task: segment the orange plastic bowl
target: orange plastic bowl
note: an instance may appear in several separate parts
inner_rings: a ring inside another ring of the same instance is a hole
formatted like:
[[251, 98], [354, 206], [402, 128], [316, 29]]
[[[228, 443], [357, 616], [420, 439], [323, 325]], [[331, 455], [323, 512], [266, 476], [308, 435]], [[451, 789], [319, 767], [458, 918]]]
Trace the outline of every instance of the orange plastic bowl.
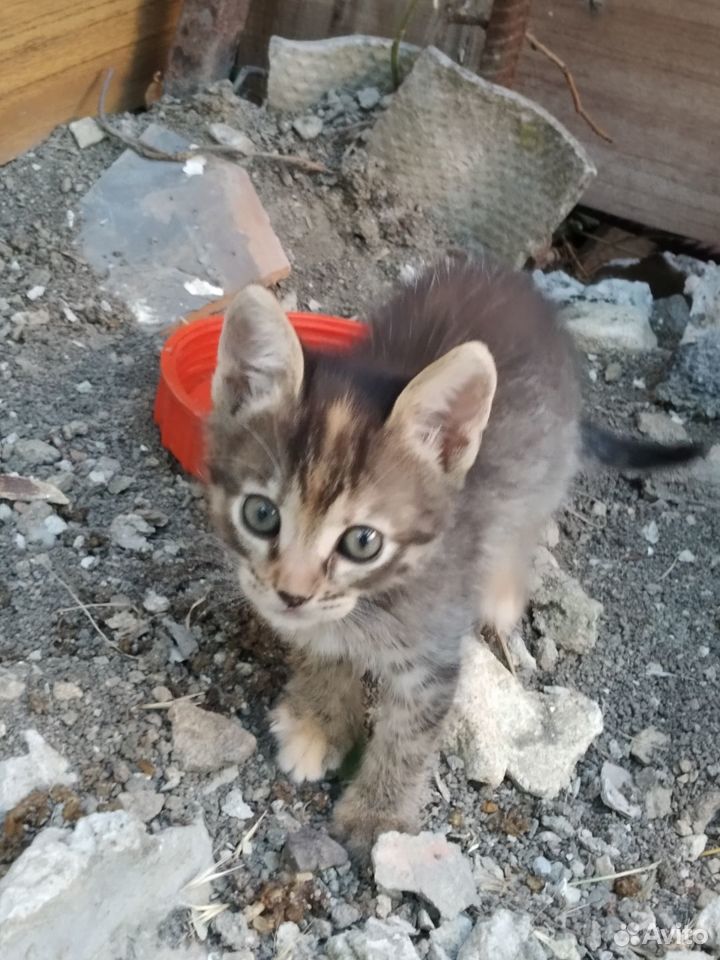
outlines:
[[[169, 336], [162, 350], [160, 360], [160, 378], [155, 399], [154, 418], [160, 429], [161, 442], [188, 472], [201, 479], [204, 475], [204, 422], [212, 407], [211, 383], [216, 364], [219, 340], [224, 317], [215, 315], [200, 318], [178, 329]], [[310, 349], [334, 352], [348, 349], [368, 334], [364, 323], [312, 313], [289, 313], [289, 319], [303, 344]]]

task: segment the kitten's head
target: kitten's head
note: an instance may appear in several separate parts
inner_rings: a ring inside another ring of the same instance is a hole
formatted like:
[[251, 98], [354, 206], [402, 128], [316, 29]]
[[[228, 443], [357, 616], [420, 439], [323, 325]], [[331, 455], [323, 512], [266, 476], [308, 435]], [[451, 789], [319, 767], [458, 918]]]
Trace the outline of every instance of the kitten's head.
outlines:
[[244, 594], [271, 625], [286, 633], [349, 616], [361, 597], [376, 596], [402, 584], [431, 554], [434, 545], [452, 520], [458, 493], [475, 459], [495, 391], [496, 375], [492, 358], [484, 345], [473, 341], [455, 348], [407, 382], [351, 361], [305, 355], [293, 329], [275, 298], [264, 288], [252, 286], [241, 293], [230, 308], [222, 332], [213, 387], [214, 412], [209, 423], [208, 465], [210, 506], [215, 525], [237, 557], [240, 583]]

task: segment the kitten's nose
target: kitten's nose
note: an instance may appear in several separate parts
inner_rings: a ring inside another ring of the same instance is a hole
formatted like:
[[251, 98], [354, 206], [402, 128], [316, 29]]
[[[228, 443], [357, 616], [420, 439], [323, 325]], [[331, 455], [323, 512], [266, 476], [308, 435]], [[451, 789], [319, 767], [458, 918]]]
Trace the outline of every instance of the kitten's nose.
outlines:
[[296, 608], [304, 604], [309, 598], [304, 596], [300, 596], [291, 594], [282, 590], [278, 590], [277, 592], [282, 601], [286, 604], [288, 608]]

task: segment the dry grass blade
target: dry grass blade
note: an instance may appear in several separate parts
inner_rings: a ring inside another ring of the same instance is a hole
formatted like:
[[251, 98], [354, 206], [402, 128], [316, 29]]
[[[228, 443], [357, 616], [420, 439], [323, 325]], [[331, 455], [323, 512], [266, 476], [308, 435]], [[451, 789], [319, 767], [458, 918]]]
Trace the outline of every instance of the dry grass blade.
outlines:
[[573, 886], [579, 886], [595, 884], [610, 881], [624, 877], [640, 874], [656, 870], [660, 865], [662, 861], [657, 861], [648, 865], [614, 873], [600, 876], [573, 881], [568, 885]]
[[104, 642], [114, 650], [121, 655], [131, 659], [135, 659], [132, 655], [124, 651], [108, 637], [99, 625], [91, 613], [87, 605], [82, 602], [78, 596], [66, 581], [65, 581], [53, 570], [48, 560], [44, 565], [47, 570], [50, 574], [67, 592], [74, 602], [78, 610], [84, 614], [91, 624], [96, 633], [102, 638]]
[[164, 710], [169, 708], [178, 703], [188, 701], [192, 701], [203, 698], [205, 694], [202, 691], [197, 693], [189, 694], [180, 697], [165, 701], [152, 702], [140, 705], [140, 708], [144, 710]]

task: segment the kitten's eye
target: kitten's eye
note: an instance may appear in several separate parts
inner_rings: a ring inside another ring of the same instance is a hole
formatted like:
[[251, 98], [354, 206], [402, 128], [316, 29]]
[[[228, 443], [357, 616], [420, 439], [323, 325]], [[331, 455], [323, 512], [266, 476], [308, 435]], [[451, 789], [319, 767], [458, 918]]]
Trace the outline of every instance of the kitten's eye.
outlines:
[[243, 522], [250, 531], [256, 535], [268, 539], [276, 536], [280, 529], [281, 522], [278, 507], [269, 499], [260, 495], [250, 495], [244, 500], [241, 511]]
[[383, 543], [383, 538], [380, 532], [371, 527], [357, 526], [349, 529], [344, 533], [338, 544], [337, 551], [348, 559], [357, 562], [367, 562], [376, 558], [382, 549]]

